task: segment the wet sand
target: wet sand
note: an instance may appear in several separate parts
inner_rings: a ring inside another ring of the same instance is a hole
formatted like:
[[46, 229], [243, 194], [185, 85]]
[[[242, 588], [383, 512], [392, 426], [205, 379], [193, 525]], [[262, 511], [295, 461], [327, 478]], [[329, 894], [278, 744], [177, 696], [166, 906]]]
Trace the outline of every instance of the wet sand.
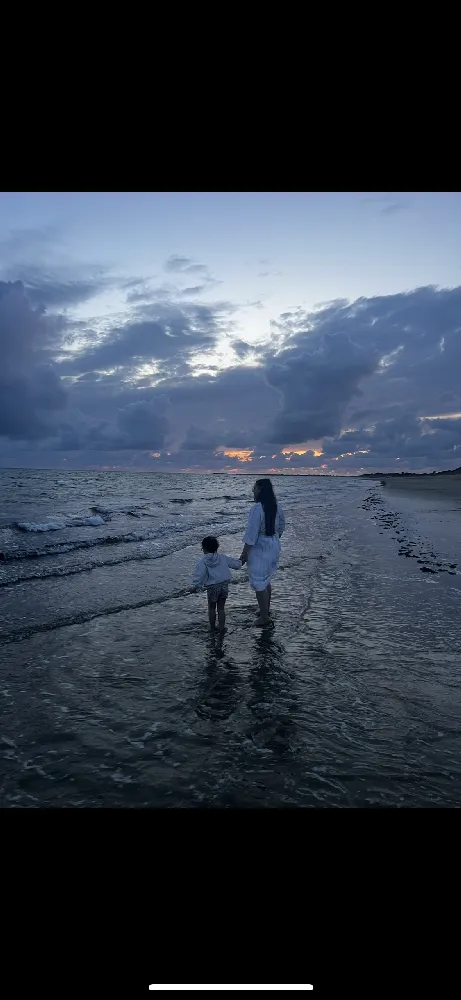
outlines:
[[461, 475], [454, 475], [450, 476], [404, 477], [400, 478], [394, 477], [383, 477], [382, 481], [387, 488], [394, 490], [404, 490], [405, 492], [422, 493], [435, 493], [443, 495], [447, 497], [461, 497]]

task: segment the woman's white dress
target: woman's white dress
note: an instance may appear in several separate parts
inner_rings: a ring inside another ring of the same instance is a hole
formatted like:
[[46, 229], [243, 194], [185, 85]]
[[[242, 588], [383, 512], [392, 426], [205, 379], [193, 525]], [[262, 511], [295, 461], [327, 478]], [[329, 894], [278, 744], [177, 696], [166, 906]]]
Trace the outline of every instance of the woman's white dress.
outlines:
[[277, 570], [280, 556], [280, 538], [285, 528], [285, 519], [283, 511], [278, 504], [275, 525], [275, 532], [273, 536], [266, 536], [265, 529], [265, 519], [264, 510], [261, 503], [255, 503], [252, 508], [249, 515], [247, 529], [243, 541], [250, 546], [248, 554], [248, 570], [250, 586], [256, 591], [261, 591], [265, 590]]

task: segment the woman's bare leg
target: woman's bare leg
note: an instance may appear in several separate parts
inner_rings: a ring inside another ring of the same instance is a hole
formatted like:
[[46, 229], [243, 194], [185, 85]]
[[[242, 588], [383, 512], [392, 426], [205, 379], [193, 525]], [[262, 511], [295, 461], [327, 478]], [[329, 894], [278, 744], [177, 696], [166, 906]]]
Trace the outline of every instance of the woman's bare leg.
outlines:
[[[269, 583], [267, 588], [266, 589], [268, 596], [268, 616], [270, 613], [270, 608], [272, 592], [272, 588], [270, 583]], [[260, 612], [258, 609], [257, 615], [259, 616]]]
[[263, 591], [257, 591], [256, 594], [260, 611], [260, 614], [255, 623], [258, 626], [263, 626], [268, 624], [270, 620], [269, 617], [269, 599], [268, 590], [267, 588]]

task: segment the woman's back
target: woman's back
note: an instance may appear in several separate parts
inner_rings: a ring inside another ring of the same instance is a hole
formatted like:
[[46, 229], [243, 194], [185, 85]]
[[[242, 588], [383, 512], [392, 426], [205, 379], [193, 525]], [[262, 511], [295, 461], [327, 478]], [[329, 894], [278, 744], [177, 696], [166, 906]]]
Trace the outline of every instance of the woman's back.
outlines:
[[267, 536], [265, 514], [263, 505], [260, 503], [255, 504], [255, 509], [259, 509], [259, 517], [260, 521], [259, 528], [259, 536], [267, 537], [273, 537], [275, 536], [280, 537], [285, 528], [285, 519], [283, 511], [279, 504], [277, 504], [277, 509], [275, 517], [274, 534], [271, 536]]

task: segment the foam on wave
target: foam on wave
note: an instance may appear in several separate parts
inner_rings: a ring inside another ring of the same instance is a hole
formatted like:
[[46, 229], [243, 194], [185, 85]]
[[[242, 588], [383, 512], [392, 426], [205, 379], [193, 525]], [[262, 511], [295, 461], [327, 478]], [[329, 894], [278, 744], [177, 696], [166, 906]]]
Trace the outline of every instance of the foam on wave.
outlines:
[[51, 531], [63, 530], [68, 527], [92, 526], [96, 527], [104, 524], [106, 519], [100, 515], [79, 518], [53, 519], [43, 522], [15, 522], [15, 527], [22, 531], [34, 533], [35, 532], [41, 533]]

